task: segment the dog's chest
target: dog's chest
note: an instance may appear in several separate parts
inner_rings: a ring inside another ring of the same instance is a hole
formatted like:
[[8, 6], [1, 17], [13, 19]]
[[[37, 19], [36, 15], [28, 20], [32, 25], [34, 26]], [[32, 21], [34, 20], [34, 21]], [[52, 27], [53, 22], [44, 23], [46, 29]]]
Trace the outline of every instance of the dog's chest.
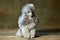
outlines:
[[28, 17], [24, 20], [23, 25], [28, 25], [32, 23], [33, 23], [37, 24], [38, 20], [37, 17]]
[[33, 18], [29, 17], [28, 17], [24, 20], [23, 25], [27, 25], [31, 23], [33, 23]]

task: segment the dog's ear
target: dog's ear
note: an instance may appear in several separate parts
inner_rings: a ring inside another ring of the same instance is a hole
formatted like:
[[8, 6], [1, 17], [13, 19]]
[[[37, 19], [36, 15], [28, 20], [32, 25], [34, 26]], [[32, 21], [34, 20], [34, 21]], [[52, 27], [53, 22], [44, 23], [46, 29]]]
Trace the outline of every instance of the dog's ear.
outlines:
[[36, 17], [37, 24], [38, 23], [40, 23], [40, 21], [38, 17]]
[[35, 21], [36, 23], [40, 23], [40, 21], [39, 17], [35, 16]]
[[40, 23], [40, 20], [37, 16], [38, 23]]

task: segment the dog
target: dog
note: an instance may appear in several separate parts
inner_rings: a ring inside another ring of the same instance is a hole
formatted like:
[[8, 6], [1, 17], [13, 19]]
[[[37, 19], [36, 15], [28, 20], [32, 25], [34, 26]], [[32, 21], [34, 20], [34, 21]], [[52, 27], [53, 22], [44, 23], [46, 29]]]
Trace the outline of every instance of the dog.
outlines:
[[19, 27], [17, 33], [16, 31], [16, 36], [23, 36], [25, 38], [31, 38], [31, 39], [35, 37], [36, 31], [35, 26], [36, 28], [37, 23], [39, 23], [39, 20], [34, 13], [35, 8], [34, 5], [35, 4], [26, 4], [22, 9], [22, 14], [23, 15], [19, 16], [18, 21], [18, 25]]

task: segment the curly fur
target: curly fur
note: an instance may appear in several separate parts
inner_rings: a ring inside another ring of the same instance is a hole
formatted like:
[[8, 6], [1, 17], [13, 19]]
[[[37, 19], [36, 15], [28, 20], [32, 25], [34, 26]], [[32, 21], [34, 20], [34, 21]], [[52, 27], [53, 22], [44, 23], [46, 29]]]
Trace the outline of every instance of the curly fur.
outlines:
[[[23, 15], [19, 16], [18, 23], [19, 28], [17, 32], [16, 33], [17, 36], [23, 36], [25, 38], [31, 38], [35, 37], [35, 31], [36, 33], [35, 28], [35, 27], [38, 21], [37, 17], [34, 15], [34, 11], [35, 7], [34, 9], [34, 4], [26, 4], [22, 9], [22, 14]], [[29, 11], [30, 11], [30, 12], [29, 13]]]

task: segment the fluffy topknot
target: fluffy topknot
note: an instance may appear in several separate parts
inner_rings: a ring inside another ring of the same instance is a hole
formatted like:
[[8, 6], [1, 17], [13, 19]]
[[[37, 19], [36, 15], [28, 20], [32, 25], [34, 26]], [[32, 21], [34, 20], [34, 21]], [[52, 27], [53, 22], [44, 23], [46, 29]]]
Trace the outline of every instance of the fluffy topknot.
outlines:
[[35, 9], [34, 4], [26, 4], [22, 9], [22, 14], [24, 14], [24, 15], [30, 10], [34, 10]]

